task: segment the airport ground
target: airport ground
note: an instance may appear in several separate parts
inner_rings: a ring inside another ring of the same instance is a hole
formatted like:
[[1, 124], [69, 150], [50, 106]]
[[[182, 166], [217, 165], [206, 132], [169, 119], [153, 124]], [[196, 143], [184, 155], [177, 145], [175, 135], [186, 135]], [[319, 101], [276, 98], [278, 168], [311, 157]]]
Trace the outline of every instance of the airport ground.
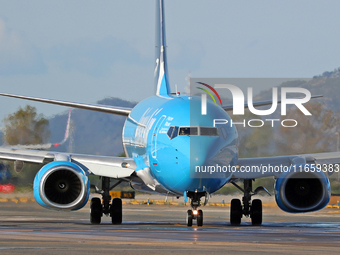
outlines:
[[[123, 206], [123, 225], [110, 225], [110, 218], [104, 216], [101, 225], [91, 225], [89, 221], [89, 205], [77, 212], [65, 212], [48, 210], [29, 200], [10, 200], [0, 203], [0, 254], [104, 254], [218, 254], [222, 253], [227, 254], [338, 254], [340, 247], [340, 209], [336, 207], [329, 207], [317, 212], [305, 214], [290, 214], [283, 212], [271, 202], [272, 198], [264, 197], [263, 226], [252, 226], [249, 219], [242, 219], [242, 224], [238, 227], [229, 225], [229, 205], [213, 205], [202, 207], [204, 214], [204, 227], [186, 227], [185, 222], [185, 215], [188, 205], [166, 205], [138, 203], [128, 203]], [[159, 201], [159, 197], [137, 197], [141, 202], [146, 199]], [[214, 197], [213, 201], [220, 201], [222, 197]], [[224, 200], [230, 202], [228, 196]]]

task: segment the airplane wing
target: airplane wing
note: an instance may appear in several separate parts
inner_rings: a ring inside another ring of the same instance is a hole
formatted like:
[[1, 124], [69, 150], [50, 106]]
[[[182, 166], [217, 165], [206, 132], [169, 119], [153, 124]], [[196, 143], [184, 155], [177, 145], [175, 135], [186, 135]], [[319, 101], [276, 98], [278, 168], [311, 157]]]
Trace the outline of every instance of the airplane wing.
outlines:
[[[293, 165], [300, 164], [313, 164], [322, 166], [326, 164], [327, 165], [340, 164], [340, 152], [331, 152], [327, 153], [317, 153], [296, 155], [280, 156], [267, 157], [251, 158], [238, 158], [237, 168], [241, 170], [234, 173], [233, 178], [239, 178], [254, 179], [264, 177], [273, 176], [278, 177], [285, 167], [289, 167]], [[276, 166], [276, 170], [274, 169]]]
[[126, 178], [131, 176], [131, 174], [135, 172], [136, 166], [135, 161], [131, 158], [118, 157], [100, 156], [91, 155], [73, 154], [56, 152], [48, 151], [40, 151], [9, 148], [0, 147], [0, 160], [6, 160], [17, 161], [30, 163], [43, 164], [58, 160], [69, 161], [79, 165], [82, 169], [90, 174], [107, 177], [114, 178]]
[[34, 101], [65, 106], [83, 109], [90, 110], [107, 113], [119, 115], [124, 116], [128, 116], [132, 110], [132, 108], [122, 107], [109, 106], [105, 105], [92, 104], [88, 104], [72, 102], [59, 100], [49, 99], [39, 98], [26, 96], [3, 93], [0, 93], [0, 96], [3, 96], [16, 98]]

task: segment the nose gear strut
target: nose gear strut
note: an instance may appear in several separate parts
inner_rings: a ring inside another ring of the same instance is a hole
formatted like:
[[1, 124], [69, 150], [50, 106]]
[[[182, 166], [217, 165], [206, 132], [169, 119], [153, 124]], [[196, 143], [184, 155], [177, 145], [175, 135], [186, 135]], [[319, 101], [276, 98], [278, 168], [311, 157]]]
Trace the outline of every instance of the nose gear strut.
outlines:
[[204, 206], [208, 202], [209, 194], [209, 193], [205, 191], [201, 192], [197, 192], [197, 190], [194, 192], [190, 191], [186, 191], [184, 195], [185, 199], [185, 201], [187, 197], [191, 199], [191, 203], [190, 204], [192, 208], [192, 210], [188, 210], [186, 220], [187, 226], [192, 226], [193, 219], [197, 221], [197, 226], [203, 226], [203, 211], [201, 210], [197, 210], [198, 207], [201, 206], [201, 198], [205, 196]]

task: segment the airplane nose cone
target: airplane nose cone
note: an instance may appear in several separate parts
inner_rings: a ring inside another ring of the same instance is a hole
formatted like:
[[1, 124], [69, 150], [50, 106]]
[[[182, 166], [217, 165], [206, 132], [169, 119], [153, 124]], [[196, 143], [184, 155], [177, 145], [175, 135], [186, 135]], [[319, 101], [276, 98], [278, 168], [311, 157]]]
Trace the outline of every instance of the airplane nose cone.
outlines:
[[226, 178], [229, 174], [222, 171], [222, 167], [225, 166], [226, 162], [225, 160], [221, 160], [222, 157], [220, 149], [218, 145], [219, 143], [219, 139], [210, 137], [192, 137], [193, 138], [190, 142], [190, 177], [193, 178], [207, 179], [216, 178]]
[[217, 165], [225, 165], [228, 158], [223, 154], [228, 150], [221, 150], [218, 137], [211, 137], [193, 136], [191, 137], [183, 137], [182, 145], [178, 151], [181, 156], [179, 156], [179, 167], [176, 176], [174, 176], [173, 184], [175, 184], [171, 187], [181, 193], [185, 191], [204, 191], [213, 192], [223, 186], [230, 174], [221, 171], [217, 173]]

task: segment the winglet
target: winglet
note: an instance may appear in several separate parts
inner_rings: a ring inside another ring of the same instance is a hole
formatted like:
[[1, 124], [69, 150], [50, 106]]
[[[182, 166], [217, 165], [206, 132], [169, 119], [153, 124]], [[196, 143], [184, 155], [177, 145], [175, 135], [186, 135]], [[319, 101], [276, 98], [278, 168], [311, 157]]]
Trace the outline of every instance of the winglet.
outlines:
[[57, 147], [63, 144], [68, 140], [69, 136], [70, 125], [71, 119], [71, 108], [69, 111], [67, 123], [65, 133], [64, 138], [61, 142], [57, 143], [56, 143], [52, 146]]
[[156, 95], [165, 96], [169, 96], [171, 92], [170, 87], [168, 75], [167, 65], [166, 46], [165, 26], [164, 13], [164, 0], [156, 0], [156, 58], [155, 77], [156, 91]]

